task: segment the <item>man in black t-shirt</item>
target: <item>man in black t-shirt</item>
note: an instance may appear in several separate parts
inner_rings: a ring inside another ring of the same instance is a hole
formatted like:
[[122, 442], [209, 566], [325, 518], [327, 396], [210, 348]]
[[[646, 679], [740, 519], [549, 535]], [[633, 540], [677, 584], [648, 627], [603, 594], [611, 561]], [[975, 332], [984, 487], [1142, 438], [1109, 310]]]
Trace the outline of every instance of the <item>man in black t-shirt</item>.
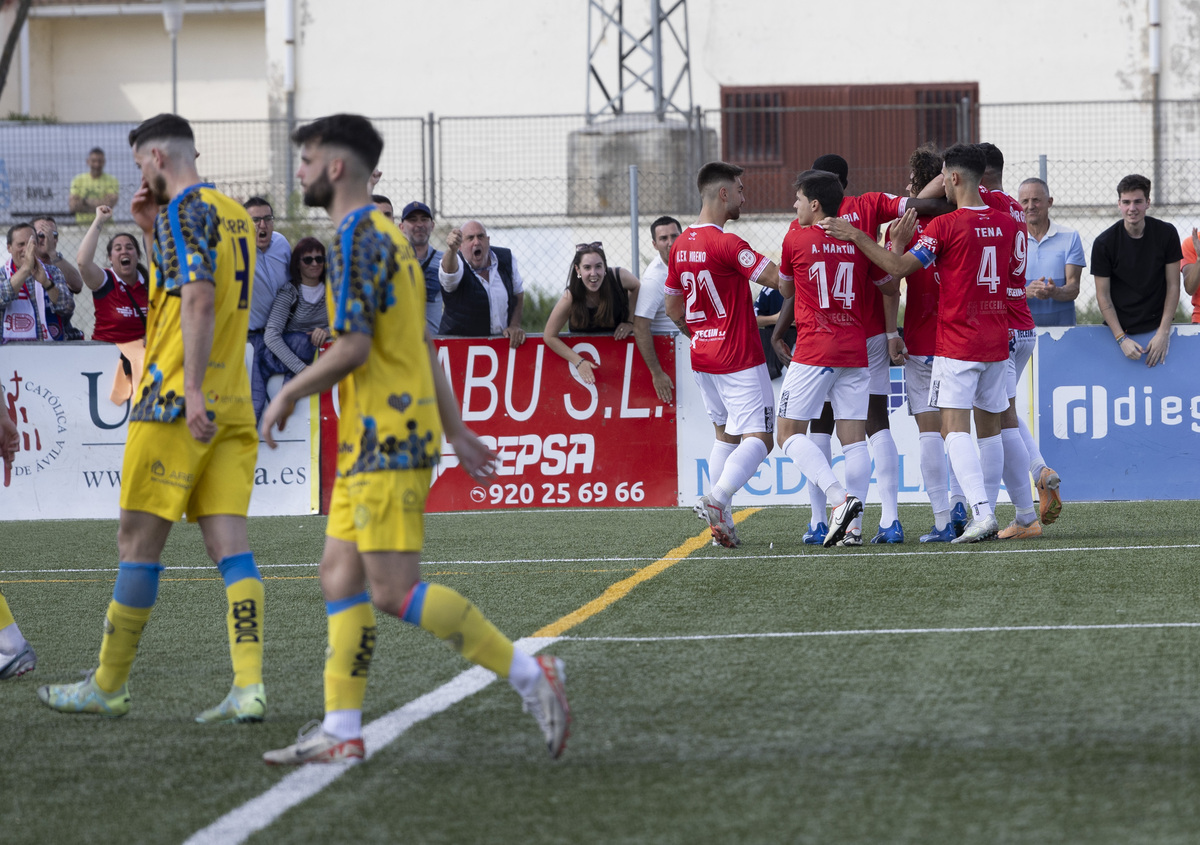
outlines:
[[[1147, 365], [1152, 367], [1165, 361], [1169, 344], [1170, 330], [1179, 299], [1181, 249], [1179, 235], [1172, 225], [1145, 215], [1150, 203], [1151, 181], [1145, 177], [1135, 174], [1124, 177], [1117, 186], [1122, 220], [1103, 232], [1093, 244], [1091, 265], [1095, 281], [1097, 304], [1122, 353], [1133, 361], [1145, 355]], [[1151, 332], [1152, 336], [1142, 345], [1132, 336]]]

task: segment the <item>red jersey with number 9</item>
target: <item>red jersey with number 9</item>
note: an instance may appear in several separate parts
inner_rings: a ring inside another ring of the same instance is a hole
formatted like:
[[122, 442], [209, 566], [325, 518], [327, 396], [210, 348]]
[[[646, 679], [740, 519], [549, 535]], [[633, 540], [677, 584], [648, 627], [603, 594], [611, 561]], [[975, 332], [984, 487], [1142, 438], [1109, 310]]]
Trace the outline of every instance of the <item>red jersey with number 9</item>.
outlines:
[[712, 224], [699, 224], [689, 227], [676, 239], [669, 258], [669, 272], [665, 287], [667, 295], [686, 296], [685, 319], [693, 334], [691, 342], [691, 363], [694, 371], [718, 374], [737, 372], [766, 364], [748, 282], [755, 281], [769, 263], [768, 259], [750, 247], [745, 240]]
[[1015, 263], [1011, 269], [1010, 280], [1007, 286], [1007, 294], [1009, 313], [1009, 327], [1016, 330], [1030, 330], [1036, 327], [1026, 297], [1026, 261], [1028, 233], [1024, 210], [1018, 201], [1005, 192], [981, 188], [980, 192], [984, 202], [992, 208], [1009, 213], [1018, 224], [1018, 235], [1015, 247], [1020, 256], [1019, 266]]
[[783, 243], [779, 278], [793, 280], [795, 285], [795, 321], [797, 337], [791, 360], [808, 365], [838, 367], [867, 367], [868, 361], [863, 316], [867, 298], [879, 295], [873, 284], [867, 281], [869, 262], [853, 243], [834, 239], [818, 226], [797, 227], [788, 231]]
[[1010, 214], [990, 208], [966, 207], [933, 219], [927, 224], [912, 252], [927, 267], [936, 262], [936, 271], [941, 287], [935, 355], [964, 361], [985, 362], [1006, 360], [1009, 356], [1007, 286], [1018, 260], [1015, 247], [1019, 226]]

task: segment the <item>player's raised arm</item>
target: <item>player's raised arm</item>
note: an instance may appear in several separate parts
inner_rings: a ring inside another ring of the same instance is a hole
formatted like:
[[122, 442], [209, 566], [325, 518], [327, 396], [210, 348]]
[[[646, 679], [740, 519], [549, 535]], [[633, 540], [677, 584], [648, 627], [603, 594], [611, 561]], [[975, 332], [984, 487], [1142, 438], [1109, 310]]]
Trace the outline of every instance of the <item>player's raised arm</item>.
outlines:
[[902, 278], [924, 267], [924, 262], [911, 252], [899, 256], [883, 248], [870, 237], [842, 218], [825, 218], [818, 223], [830, 236], [840, 240], [853, 242], [866, 257], [894, 278]]

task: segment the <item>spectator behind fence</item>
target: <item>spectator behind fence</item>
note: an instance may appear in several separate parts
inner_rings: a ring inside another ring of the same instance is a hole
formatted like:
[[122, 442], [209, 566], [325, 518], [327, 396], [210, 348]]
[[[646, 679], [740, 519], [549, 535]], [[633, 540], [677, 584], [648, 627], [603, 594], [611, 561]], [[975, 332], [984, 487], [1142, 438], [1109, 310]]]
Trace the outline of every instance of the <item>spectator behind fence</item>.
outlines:
[[140, 264], [141, 252], [140, 237], [129, 233], [117, 233], [109, 239], [106, 249], [109, 265], [107, 269], [100, 268], [94, 261], [102, 227], [112, 218], [112, 208], [101, 205], [96, 211], [95, 218], [82, 240], [76, 257], [83, 281], [91, 291], [95, 312], [95, 324], [91, 339], [114, 343], [121, 353], [110, 396], [112, 402], [119, 405], [130, 399], [140, 384], [145, 354], [146, 316], [149, 305], [147, 269]]
[[671, 377], [662, 368], [654, 347], [653, 334], [677, 333], [677, 326], [666, 316], [665, 299], [665, 283], [668, 271], [667, 265], [671, 247], [682, 231], [679, 221], [669, 216], [661, 216], [651, 223], [650, 230], [653, 245], [657, 255], [644, 269], [641, 278], [641, 285], [634, 312], [634, 337], [640, 352], [651, 374], [656, 393], [662, 402], [672, 402], [673, 384]]
[[583, 382], [595, 384], [595, 370], [599, 365], [570, 348], [558, 337], [565, 324], [572, 333], [612, 332], [615, 340], [627, 339], [635, 330], [630, 316], [636, 305], [640, 283], [634, 275], [621, 268], [609, 268], [600, 242], [578, 244], [569, 273], [567, 289], [555, 305], [547, 320], [543, 335], [546, 346], [573, 365]]
[[372, 201], [377, 209], [389, 220], [395, 222], [394, 217], [394, 208], [389, 198], [380, 194], [372, 194]]
[[410, 244], [423, 271], [426, 291], [426, 322], [429, 335], [433, 336], [439, 332], [444, 308], [442, 287], [439, 278], [439, 269], [444, 254], [432, 247], [429, 241], [434, 225], [434, 220], [431, 208], [418, 200], [408, 203], [401, 212], [401, 227]]
[[1079, 294], [1082, 271], [1085, 266], [1085, 257], [1080, 237], [1075, 230], [1052, 222], [1049, 213], [1054, 201], [1046, 182], [1038, 177], [1025, 179], [1019, 186], [1018, 199], [1024, 211], [1029, 235], [1028, 245], [1026, 298], [1036, 326], [1076, 326], [1075, 301]]
[[523, 283], [515, 257], [510, 250], [500, 247], [492, 248], [486, 229], [477, 221], [469, 221], [461, 228], [451, 229], [439, 271], [439, 278], [443, 291], [444, 308], [439, 334], [474, 337], [503, 336], [509, 339], [511, 349], [519, 347], [525, 341], [525, 333], [521, 326], [524, 298]]
[[17, 223], [8, 230], [7, 243], [10, 259], [0, 270], [0, 307], [3, 311], [3, 343], [19, 341], [59, 341], [65, 339], [64, 322], [73, 313], [75, 305], [73, 296], [59, 268], [40, 262], [36, 255], [36, 231], [31, 223]]
[[286, 238], [281, 234], [274, 231], [274, 212], [268, 201], [261, 197], [253, 196], [244, 203], [244, 207], [249, 213], [255, 229], [257, 255], [249, 318], [248, 340], [252, 343], [255, 358], [265, 349], [263, 334], [269, 314], [277, 294], [289, 281], [289, 267], [291, 260], [291, 249]]
[[[1143, 176], [1135, 174], [1122, 178], [1117, 187], [1122, 220], [1096, 237], [1092, 251], [1092, 270], [1095, 280], [1097, 304], [1122, 353], [1133, 361], [1145, 356], [1148, 367], [1164, 362], [1168, 351], [1171, 324], [1179, 300], [1181, 248], [1178, 235], [1173, 226], [1146, 214], [1150, 204], [1151, 181]], [[1133, 335], [1145, 335], [1139, 342]]]
[[280, 289], [270, 310], [264, 334], [265, 348], [261, 355], [256, 354], [251, 375], [251, 389], [256, 419], [260, 418], [268, 400], [266, 388], [268, 379], [274, 374], [283, 374], [285, 383], [302, 371], [313, 361], [317, 351], [329, 337], [329, 322], [326, 304], [326, 254], [324, 245], [316, 238], [306, 237], [298, 242], [292, 252], [290, 267], [290, 283]]
[[68, 205], [70, 211], [75, 214], [77, 225], [89, 225], [92, 221], [96, 211], [100, 205], [114, 207], [119, 199], [119, 183], [115, 176], [103, 173], [106, 160], [104, 151], [98, 146], [89, 151], [87, 158], [88, 172], [77, 175], [70, 184]]
[[1193, 307], [1192, 323], [1200, 323], [1200, 262], [1196, 259], [1200, 250], [1200, 231], [1193, 227], [1190, 237], [1184, 238], [1181, 244], [1182, 260], [1182, 267], [1181, 271], [1185, 293], [1190, 296]]
[[[35, 228], [36, 250], [38, 259], [47, 265], [52, 265], [60, 271], [73, 297], [82, 291], [83, 282], [79, 272], [71, 263], [64, 258], [59, 250], [59, 237], [55, 218], [47, 215], [35, 218], [31, 221]], [[84, 339], [84, 333], [72, 325], [69, 315], [62, 320], [65, 339], [72, 341]]]

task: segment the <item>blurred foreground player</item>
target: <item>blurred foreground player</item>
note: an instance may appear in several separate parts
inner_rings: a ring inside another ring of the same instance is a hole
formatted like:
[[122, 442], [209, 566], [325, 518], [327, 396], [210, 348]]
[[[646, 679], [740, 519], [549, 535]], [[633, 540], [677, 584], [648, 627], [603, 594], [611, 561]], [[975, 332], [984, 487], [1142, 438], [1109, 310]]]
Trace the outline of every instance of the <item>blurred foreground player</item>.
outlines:
[[[36, 666], [36, 656], [32, 648], [21, 633], [3, 595], [0, 593], [0, 680], [18, 677], [33, 670]], [[19, 448], [19, 438], [15, 423], [4, 408], [0, 408], [0, 456], [6, 469], [10, 468], [15, 455]]]
[[542, 655], [536, 658], [519, 651], [469, 601], [450, 588], [419, 580], [424, 507], [444, 430], [461, 466], [478, 479], [489, 477], [495, 456], [462, 422], [453, 392], [425, 335], [425, 282], [411, 247], [395, 225], [373, 206], [367, 185], [384, 143], [368, 119], [340, 113], [296, 129], [292, 140], [302, 148], [299, 175], [306, 205], [324, 208], [340, 223], [330, 251], [331, 323], [336, 339], [332, 347], [282, 389], [263, 414], [262, 435], [272, 447], [274, 429], [283, 427], [299, 398], [340, 386], [339, 468], [331, 503], [320, 575], [328, 616], [328, 643], [324, 673], [325, 719], [302, 730], [296, 744], [264, 754], [266, 764], [328, 763], [363, 757], [362, 710], [377, 631], [373, 606], [438, 636], [471, 661], [507, 678], [541, 726], [552, 758], [564, 750], [570, 721], [562, 659]]
[[57, 711], [121, 716], [128, 712], [131, 700], [126, 685], [142, 633], [157, 598], [162, 551], [173, 523], [183, 515], [199, 523], [207, 551], [224, 578], [228, 600], [227, 626], [234, 672], [233, 688], [221, 703], [196, 717], [200, 723], [258, 722], [265, 714], [262, 662], [263, 583], [249, 547], [246, 522], [258, 446], [244, 357], [255, 253], [253, 224], [243, 206], [199, 180], [193, 132], [187, 120], [170, 113], [145, 120], [128, 137], [143, 181], [132, 202], [132, 213], [147, 240], [152, 259], [144, 374], [131, 411], [122, 474], [118, 544], [121, 563], [107, 615], [98, 668], [81, 683], [41, 686], [38, 698]]

